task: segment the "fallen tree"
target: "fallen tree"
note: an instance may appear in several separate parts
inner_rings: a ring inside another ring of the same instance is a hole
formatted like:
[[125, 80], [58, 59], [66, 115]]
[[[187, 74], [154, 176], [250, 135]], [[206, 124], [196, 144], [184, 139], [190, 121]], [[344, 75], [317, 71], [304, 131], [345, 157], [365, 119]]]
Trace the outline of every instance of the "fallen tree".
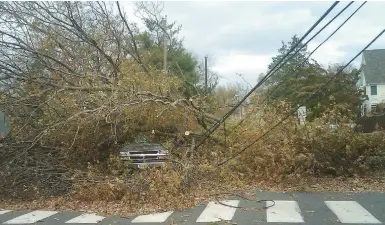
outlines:
[[[0, 104], [9, 116], [11, 131], [0, 149], [0, 191], [1, 198], [36, 199], [43, 196], [66, 196], [52, 205], [69, 207], [68, 203], [81, 201], [89, 209], [95, 201], [104, 206], [110, 200], [116, 206], [127, 205], [131, 210], [148, 206], [170, 208], [190, 206], [220, 191], [239, 187], [283, 185], [288, 179], [297, 183], [315, 176], [353, 176], [384, 170], [384, 133], [363, 134], [354, 132], [351, 128], [345, 128], [332, 132], [323, 125], [333, 121], [352, 123], [337, 110], [327, 110], [323, 116], [301, 127], [293, 116], [237, 157], [232, 158], [235, 153], [266, 132], [283, 117], [290, 107], [284, 102], [274, 105], [264, 106], [259, 99], [252, 99], [242, 121], [228, 121], [202, 146], [193, 155], [193, 160], [183, 152], [190, 143], [173, 146], [173, 140], [183, 137], [184, 131], [203, 132], [218, 120], [214, 116], [219, 108], [228, 106], [226, 99], [216, 100], [211, 96], [194, 95], [186, 96], [186, 80], [179, 76], [172, 76], [151, 63], [152, 52], [140, 47], [147, 43], [137, 40], [137, 28], [126, 20], [124, 13], [118, 6], [95, 2], [79, 3], [28, 2], [24, 3], [1, 2], [0, 7], [0, 57], [1, 89]], [[116, 150], [126, 143], [131, 142], [138, 136], [167, 145], [171, 150], [171, 160], [162, 169], [146, 170], [136, 174], [115, 156]], [[233, 159], [220, 167], [216, 165], [229, 158]]]
[[[6, 196], [13, 185], [28, 186], [27, 190], [42, 194], [41, 188], [60, 186], [68, 188], [73, 178], [75, 169], [84, 169], [93, 164], [102, 165], [108, 169], [108, 160], [120, 146], [131, 141], [140, 134], [138, 130], [151, 131], [144, 134], [152, 140], [151, 132], [176, 134], [191, 130], [200, 130], [202, 126], [206, 127], [215, 122], [216, 118], [207, 113], [203, 107], [205, 99], [197, 93], [193, 96], [186, 96], [184, 73], [180, 67], [181, 74], [171, 76], [152, 64], [152, 52], [142, 46], [146, 44], [139, 38], [141, 34], [135, 24], [129, 22], [119, 4], [111, 4], [96, 2], [63, 2], [59, 3], [47, 2], [1, 2], [0, 7], [0, 61], [1, 89], [0, 104], [9, 118], [11, 130], [5, 144], [1, 150], [2, 157], [0, 161], [3, 177], [9, 181], [2, 189], [2, 195]], [[161, 26], [160, 21], [148, 18], [155, 15], [154, 11], [141, 4], [139, 10], [144, 10], [148, 16], [142, 19], [151, 20], [154, 26]], [[171, 138], [165, 137], [159, 141], [166, 141]], [[53, 179], [54, 174], [63, 179]], [[177, 42], [177, 47], [181, 49], [181, 44]]]

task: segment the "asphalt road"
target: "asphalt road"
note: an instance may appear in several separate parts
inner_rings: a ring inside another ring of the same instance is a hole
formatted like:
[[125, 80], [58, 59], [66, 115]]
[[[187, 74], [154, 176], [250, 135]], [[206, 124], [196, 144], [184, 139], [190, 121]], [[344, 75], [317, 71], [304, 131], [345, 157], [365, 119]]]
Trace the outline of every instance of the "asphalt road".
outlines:
[[104, 217], [92, 214], [83, 214], [79, 212], [30, 211], [9, 211], [5, 209], [0, 210], [0, 224], [28, 224], [51, 225], [70, 224], [74, 225], [89, 224], [101, 224], [105, 225], [124, 224], [149, 224], [147, 225], [174, 224], [186, 225], [195, 224], [235, 224], [242, 225], [265, 224], [307, 224], [312, 225], [357, 224], [378, 224], [385, 223], [385, 193], [307, 193], [293, 192], [281, 193], [257, 192], [258, 199], [267, 199], [275, 201], [275, 205], [267, 209], [261, 209], [263, 206], [272, 204], [271, 202], [263, 203], [250, 202], [238, 197], [230, 197], [226, 199], [220, 199], [224, 204], [240, 207], [244, 207], [246, 209], [240, 209], [224, 206], [215, 202], [206, 203], [193, 208], [182, 211], [177, 211], [161, 212], [157, 214], [139, 216], [131, 218], [113, 217]]

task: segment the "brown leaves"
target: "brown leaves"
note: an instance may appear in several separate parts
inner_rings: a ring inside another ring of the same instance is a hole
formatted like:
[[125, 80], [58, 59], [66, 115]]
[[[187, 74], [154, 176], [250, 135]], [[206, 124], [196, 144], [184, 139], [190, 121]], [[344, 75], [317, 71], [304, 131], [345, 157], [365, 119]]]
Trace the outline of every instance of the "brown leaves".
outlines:
[[[282, 118], [282, 111], [288, 109], [287, 103], [281, 102], [278, 108], [249, 107], [247, 116], [243, 122], [229, 119], [226, 123], [226, 132], [221, 128], [213, 135], [217, 142], [210, 140], [201, 148], [205, 150], [194, 153], [194, 161], [188, 162], [183, 158], [185, 147], [172, 149], [172, 157], [179, 165], [167, 165], [161, 169], [150, 169], [136, 173], [114, 156], [114, 149], [140, 135], [160, 143], [171, 141], [166, 137], [156, 137], [151, 131], [179, 134], [188, 131], [199, 132], [194, 111], [177, 92], [169, 91], [179, 87], [180, 82], [174, 78], [169, 78], [163, 74], [149, 78], [139, 76], [137, 71], [126, 65], [120, 69], [124, 76], [116, 85], [105, 85], [110, 89], [101, 91], [53, 90], [44, 95], [37, 86], [29, 85], [27, 89], [33, 94], [28, 101], [41, 103], [38, 112], [26, 105], [14, 107], [12, 111], [25, 110], [32, 115], [31, 119], [25, 117], [23, 113], [15, 114], [12, 119], [13, 132], [18, 131], [19, 135], [15, 142], [22, 141], [26, 138], [36, 141], [35, 155], [18, 155], [26, 149], [11, 147], [5, 155], [17, 154], [19, 158], [16, 164], [12, 164], [13, 174], [20, 173], [22, 177], [18, 181], [33, 177], [35, 182], [48, 179], [53, 172], [41, 172], [42, 176], [30, 176], [36, 174], [26, 169], [28, 162], [58, 168], [47, 162], [52, 155], [61, 157], [56, 163], [67, 170], [64, 179], [71, 178], [71, 193], [64, 197], [45, 200], [35, 204], [36, 207], [56, 207], [91, 210], [109, 214], [129, 214], [140, 208], [148, 212], [160, 209], [172, 209], [190, 207], [201, 201], [209, 199], [219, 192], [240, 188], [244, 189], [251, 187], [285, 189], [285, 184], [306, 190], [306, 184], [314, 182], [308, 178], [315, 175], [324, 176], [332, 170], [338, 175], [350, 175], [360, 172], [383, 169], [384, 133], [363, 134], [355, 133], [348, 127], [342, 126], [334, 133], [327, 126], [331, 117], [345, 123], [347, 119], [336, 112], [329, 112], [324, 117], [299, 127], [295, 118], [291, 118], [234, 160], [222, 167], [214, 167], [217, 162], [227, 158], [267, 131]], [[355, 183], [357, 191], [366, 188], [360, 181]], [[44, 144], [50, 151], [43, 151], [40, 147]], [[61, 183], [55, 180], [56, 187]], [[4, 163], [2, 168], [11, 164]]]

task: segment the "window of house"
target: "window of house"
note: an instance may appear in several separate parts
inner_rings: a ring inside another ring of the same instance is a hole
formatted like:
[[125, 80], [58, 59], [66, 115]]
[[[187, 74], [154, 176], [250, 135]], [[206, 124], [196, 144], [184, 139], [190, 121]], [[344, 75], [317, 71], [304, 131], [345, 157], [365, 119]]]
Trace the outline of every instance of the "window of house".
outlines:
[[373, 86], [371, 86], [371, 95], [377, 95], [377, 86], [375, 85]]

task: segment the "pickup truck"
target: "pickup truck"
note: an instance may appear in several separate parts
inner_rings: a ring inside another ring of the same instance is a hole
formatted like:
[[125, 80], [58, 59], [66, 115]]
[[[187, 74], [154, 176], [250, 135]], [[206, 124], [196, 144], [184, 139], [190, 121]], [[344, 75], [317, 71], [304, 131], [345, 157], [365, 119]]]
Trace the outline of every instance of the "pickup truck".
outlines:
[[161, 165], [166, 162], [168, 157], [169, 151], [159, 144], [145, 143], [134, 143], [128, 145], [124, 147], [120, 150], [120, 156], [122, 160], [127, 161], [135, 165], [139, 168], [145, 168], [148, 166], [157, 166]]

